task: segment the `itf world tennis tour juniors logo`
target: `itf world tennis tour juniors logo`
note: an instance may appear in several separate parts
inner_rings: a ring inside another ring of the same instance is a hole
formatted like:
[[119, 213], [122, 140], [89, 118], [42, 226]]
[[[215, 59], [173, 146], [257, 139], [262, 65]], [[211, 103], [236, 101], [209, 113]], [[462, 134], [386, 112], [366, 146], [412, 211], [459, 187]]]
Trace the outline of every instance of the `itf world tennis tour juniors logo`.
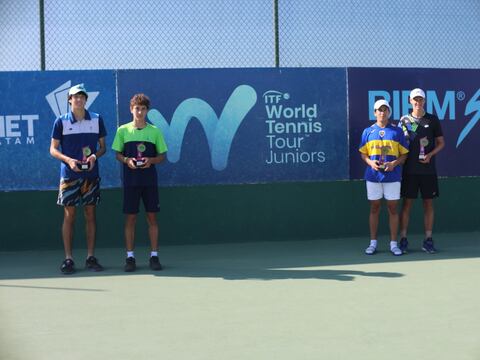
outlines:
[[274, 90], [269, 90], [263, 94], [263, 98], [265, 106], [266, 116], [265, 122], [266, 126], [266, 140], [268, 148], [268, 153], [266, 157], [265, 164], [273, 166], [278, 165], [323, 163], [326, 159], [325, 152], [317, 148], [318, 140], [322, 131], [322, 124], [318, 118], [318, 108], [317, 104], [309, 104], [303, 103], [295, 104], [292, 100], [290, 94]]

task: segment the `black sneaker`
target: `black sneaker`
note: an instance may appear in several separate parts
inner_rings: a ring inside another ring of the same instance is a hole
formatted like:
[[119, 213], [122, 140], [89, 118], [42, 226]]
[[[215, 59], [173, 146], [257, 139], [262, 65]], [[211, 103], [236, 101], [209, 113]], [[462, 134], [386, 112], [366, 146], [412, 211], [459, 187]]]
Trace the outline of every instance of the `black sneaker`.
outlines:
[[422, 250], [430, 254], [436, 253], [437, 250], [436, 250], [434, 246], [433, 240], [431, 237], [424, 240]]
[[127, 257], [124, 269], [125, 272], [132, 272], [136, 270], [136, 262], [134, 257]]
[[85, 266], [88, 270], [96, 272], [103, 271], [104, 269], [98, 262], [98, 260], [93, 256], [91, 256], [86, 259], [86, 261]]
[[402, 237], [400, 241], [400, 243], [399, 247], [402, 252], [402, 253], [406, 254], [408, 251], [408, 241], [406, 237]]
[[74, 262], [72, 259], [65, 259], [62, 264], [61, 267], [61, 272], [64, 274], [69, 275], [75, 273]]
[[157, 271], [162, 270], [162, 265], [160, 264], [158, 256], [151, 256], [149, 262], [149, 263], [151, 270]]

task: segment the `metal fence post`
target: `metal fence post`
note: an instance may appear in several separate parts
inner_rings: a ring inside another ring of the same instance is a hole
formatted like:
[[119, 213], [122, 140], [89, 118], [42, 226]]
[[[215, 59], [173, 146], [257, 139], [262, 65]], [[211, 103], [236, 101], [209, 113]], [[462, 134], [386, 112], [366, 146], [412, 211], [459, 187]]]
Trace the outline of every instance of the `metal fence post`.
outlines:
[[273, 0], [273, 4], [274, 22], [274, 37], [275, 57], [275, 67], [279, 68], [279, 33], [278, 4], [278, 0]]
[[44, 8], [44, 0], [39, 0], [39, 9], [40, 31], [40, 65], [41, 71], [45, 71], [46, 70], [45, 57], [45, 29]]

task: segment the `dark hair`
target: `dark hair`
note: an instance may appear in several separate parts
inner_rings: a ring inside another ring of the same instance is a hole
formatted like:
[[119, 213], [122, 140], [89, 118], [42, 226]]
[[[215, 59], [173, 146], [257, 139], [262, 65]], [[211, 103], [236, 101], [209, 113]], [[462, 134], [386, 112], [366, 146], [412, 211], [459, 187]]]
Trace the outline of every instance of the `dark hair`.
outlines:
[[[87, 101], [88, 99], [88, 94], [82, 91], [79, 92], [75, 94], [74, 95], [83, 94], [85, 97]], [[69, 100], [71, 99], [73, 95], [70, 95], [68, 96], [68, 100]]]
[[131, 98], [130, 103], [130, 107], [132, 108], [136, 105], [143, 105], [147, 107], [148, 110], [150, 107], [150, 101], [149, 97], [142, 93], [139, 94], [136, 94]]

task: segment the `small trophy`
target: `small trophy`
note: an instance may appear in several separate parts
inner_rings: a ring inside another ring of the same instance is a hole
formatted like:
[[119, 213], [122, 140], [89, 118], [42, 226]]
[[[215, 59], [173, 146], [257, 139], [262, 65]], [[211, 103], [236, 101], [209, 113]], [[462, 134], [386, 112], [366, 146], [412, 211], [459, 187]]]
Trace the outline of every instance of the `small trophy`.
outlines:
[[380, 170], [385, 170], [386, 156], [387, 155], [389, 151], [389, 147], [387, 146], [381, 146], [380, 151], [381, 153], [380, 158], [378, 162], [379, 166], [378, 166]]
[[145, 159], [143, 156], [144, 151], [145, 153], [146, 147], [144, 144], [145, 143], [141, 143], [137, 145], [137, 155], [135, 159], [134, 158], [135, 166], [138, 167], [143, 167], [145, 164]]
[[406, 138], [409, 139], [410, 136], [409, 131], [409, 126], [411, 130], [412, 119], [407, 115], [405, 115], [400, 118], [400, 122], [401, 128]]
[[82, 148], [82, 152], [83, 156], [82, 160], [77, 166], [81, 171], [85, 171], [89, 170], [90, 166], [90, 164], [87, 159], [91, 155], [91, 151], [89, 147], [87, 146], [86, 146]]
[[425, 151], [425, 147], [427, 147], [429, 143], [429, 142], [427, 138], [428, 137], [424, 137], [420, 139], [420, 150], [419, 154], [418, 159], [424, 161], [426, 157]]

